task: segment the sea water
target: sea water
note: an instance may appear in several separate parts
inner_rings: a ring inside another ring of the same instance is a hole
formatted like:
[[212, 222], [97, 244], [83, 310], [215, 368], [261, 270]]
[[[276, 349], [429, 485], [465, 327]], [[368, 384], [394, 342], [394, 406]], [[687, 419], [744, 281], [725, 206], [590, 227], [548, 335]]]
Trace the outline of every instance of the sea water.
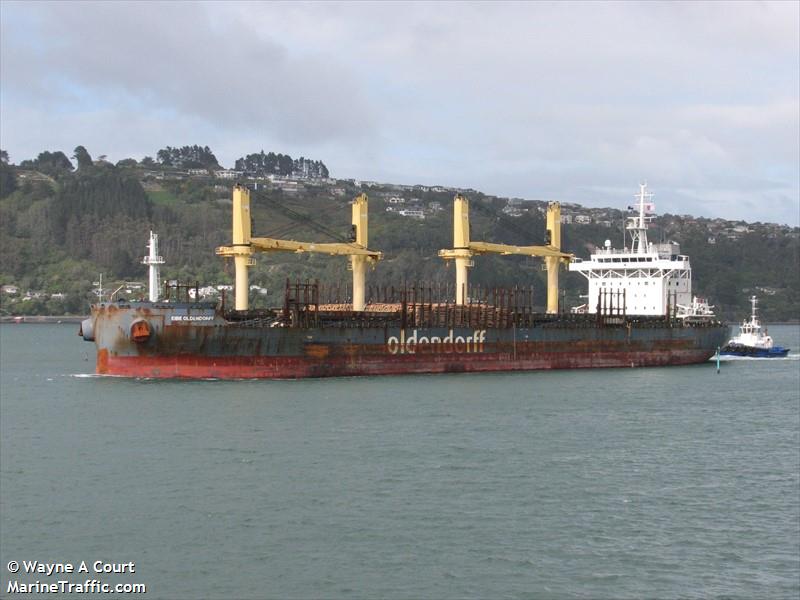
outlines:
[[[787, 359], [734, 360], [684, 367], [489, 374], [460, 374], [291, 381], [153, 381], [94, 376], [94, 346], [79, 339], [76, 325], [2, 325], [0, 335], [0, 597], [11, 597], [9, 585], [67, 583], [145, 584], [147, 598], [593, 598], [689, 597], [798, 598], [800, 589], [800, 327], [770, 327], [775, 342], [793, 349]], [[86, 568], [85, 572], [42, 574], [24, 560]], [[132, 563], [124, 573], [103, 571]]]

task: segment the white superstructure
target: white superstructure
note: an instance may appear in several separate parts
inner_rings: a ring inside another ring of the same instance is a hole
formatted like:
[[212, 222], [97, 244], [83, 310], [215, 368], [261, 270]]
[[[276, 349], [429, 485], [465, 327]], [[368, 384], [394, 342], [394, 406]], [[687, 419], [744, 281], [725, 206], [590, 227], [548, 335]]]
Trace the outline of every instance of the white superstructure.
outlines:
[[751, 299], [752, 311], [750, 321], [744, 320], [740, 326], [740, 330], [739, 335], [735, 336], [729, 341], [728, 345], [737, 345], [766, 350], [772, 349], [774, 344], [772, 338], [763, 331], [761, 324], [756, 314], [757, 310], [757, 297], [752, 295]]
[[151, 231], [149, 241], [147, 246], [149, 250], [149, 254], [142, 259], [142, 264], [149, 265], [149, 302], [158, 302], [160, 289], [160, 280], [159, 265], [164, 264], [164, 259], [158, 255], [158, 235]]
[[647, 234], [648, 224], [653, 218], [654, 206], [651, 201], [653, 195], [647, 191], [647, 184], [643, 183], [637, 196], [638, 204], [633, 209], [637, 214], [628, 218], [626, 229], [630, 236], [631, 246], [621, 249], [613, 249], [609, 240], [586, 260], [574, 259], [569, 266], [569, 270], [577, 272], [587, 278], [589, 287], [586, 305], [572, 309], [578, 312], [596, 313], [599, 307], [601, 312], [624, 313], [631, 315], [665, 315], [668, 311], [672, 312], [677, 305], [691, 305], [693, 300], [690, 262], [688, 256], [681, 255], [679, 244], [672, 242], [655, 244], [648, 241]]

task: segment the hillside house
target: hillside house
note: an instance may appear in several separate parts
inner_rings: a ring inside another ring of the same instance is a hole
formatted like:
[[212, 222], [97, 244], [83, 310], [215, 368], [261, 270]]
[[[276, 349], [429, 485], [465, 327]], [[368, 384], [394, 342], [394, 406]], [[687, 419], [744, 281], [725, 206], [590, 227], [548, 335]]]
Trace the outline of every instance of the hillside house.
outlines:
[[406, 208], [408, 209], [402, 209], [395, 212], [400, 215], [406, 217], [414, 218], [420, 220], [424, 220], [425, 216], [424, 212], [420, 209]]
[[300, 189], [300, 184], [297, 180], [283, 179], [276, 178], [273, 182], [274, 187], [283, 191], [287, 193], [297, 193]]
[[241, 178], [243, 175], [243, 171], [231, 170], [219, 170], [215, 172], [215, 177], [220, 179], [233, 180]]

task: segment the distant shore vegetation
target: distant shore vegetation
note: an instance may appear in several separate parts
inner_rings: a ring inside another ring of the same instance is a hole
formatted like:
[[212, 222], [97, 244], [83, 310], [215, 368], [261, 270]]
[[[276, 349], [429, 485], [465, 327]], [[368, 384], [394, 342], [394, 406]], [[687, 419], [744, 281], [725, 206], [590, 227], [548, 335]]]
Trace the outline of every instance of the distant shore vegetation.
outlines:
[[[208, 145], [159, 148], [153, 157], [127, 158], [112, 164], [102, 155], [94, 157], [81, 145], [69, 153], [51, 149], [13, 165], [7, 152], [0, 150], [0, 315], [85, 315], [101, 272], [108, 292], [118, 287], [133, 298], [147, 294], [140, 285], [147, 280], [146, 267], [141, 264], [150, 230], [160, 234], [160, 252], [166, 261], [161, 278], [200, 283], [214, 299], [214, 290], [233, 281], [232, 267], [214, 254], [215, 248], [230, 242], [230, 190], [237, 181], [253, 186], [253, 235], [303, 240], [330, 241], [321, 231], [350, 235], [350, 199], [364, 191], [370, 197], [370, 247], [381, 250], [386, 257], [368, 275], [369, 286], [398, 286], [404, 282], [431, 285], [451, 285], [455, 273], [437, 256], [438, 250], [452, 246], [452, 198], [456, 191], [470, 198], [473, 239], [514, 244], [544, 244], [546, 202], [489, 196], [475, 190], [334, 179], [323, 161], [261, 150], [241, 156], [230, 170], [222, 167]], [[664, 214], [653, 220], [651, 240], [675, 240], [692, 260], [694, 294], [706, 297], [721, 317], [735, 321], [749, 314], [748, 296], [758, 295], [763, 319], [768, 322], [791, 321], [800, 317], [800, 229], [787, 226]], [[251, 274], [254, 306], [280, 306], [286, 279], [330, 282], [350, 282], [346, 258], [275, 253], [259, 256]], [[589, 208], [567, 203], [563, 206], [562, 245], [565, 250], [583, 258], [608, 238], [621, 245], [625, 212], [611, 208]], [[545, 306], [546, 282], [540, 260], [518, 257], [479, 256], [471, 273], [471, 283], [486, 287], [533, 286], [537, 305]], [[563, 303], [568, 307], [585, 303], [586, 281], [578, 274], [562, 273]]]

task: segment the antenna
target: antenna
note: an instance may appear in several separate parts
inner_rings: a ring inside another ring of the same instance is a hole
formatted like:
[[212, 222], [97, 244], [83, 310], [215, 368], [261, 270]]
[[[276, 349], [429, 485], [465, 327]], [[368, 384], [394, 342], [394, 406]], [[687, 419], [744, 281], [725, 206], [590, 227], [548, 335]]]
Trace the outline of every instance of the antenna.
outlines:
[[94, 281], [92, 284], [98, 287], [93, 292], [98, 296], [99, 302], [103, 303], [103, 289], [102, 284], [103, 276], [101, 272], [99, 281]]

